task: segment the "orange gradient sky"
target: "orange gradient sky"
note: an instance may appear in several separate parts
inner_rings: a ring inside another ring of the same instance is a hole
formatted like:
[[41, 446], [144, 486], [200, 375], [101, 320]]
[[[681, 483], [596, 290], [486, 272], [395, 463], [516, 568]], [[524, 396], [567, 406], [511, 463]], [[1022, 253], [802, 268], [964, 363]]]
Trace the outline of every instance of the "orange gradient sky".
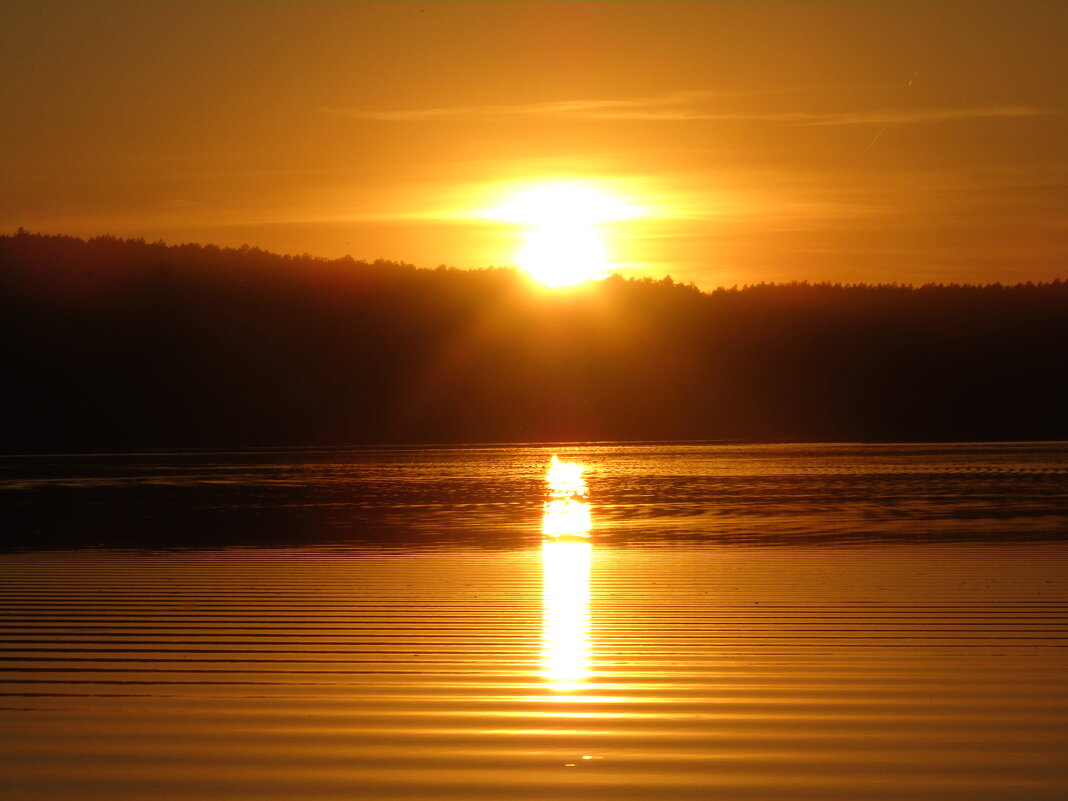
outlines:
[[255, 245], [275, 251], [473, 267], [516, 264], [524, 236], [523, 223], [495, 214], [517, 193], [554, 181], [581, 185], [642, 212], [596, 224], [610, 268], [626, 275], [671, 276], [706, 288], [763, 281], [1019, 281], [1065, 277], [1068, 260], [1068, 3], [277, 3], [3, 2], [0, 229]]

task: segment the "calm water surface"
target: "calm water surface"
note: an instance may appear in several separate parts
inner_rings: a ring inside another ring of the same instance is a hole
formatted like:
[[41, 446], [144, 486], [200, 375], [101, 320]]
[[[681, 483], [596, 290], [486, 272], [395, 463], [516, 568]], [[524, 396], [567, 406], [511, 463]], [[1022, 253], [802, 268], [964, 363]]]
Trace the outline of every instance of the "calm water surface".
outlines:
[[[1068, 798], [1068, 445], [906, 446], [617, 446], [10, 457], [0, 462], [0, 501], [8, 547], [0, 557], [0, 798], [45, 799], [1046, 799]], [[586, 469], [555, 484], [546, 480], [552, 454]]]

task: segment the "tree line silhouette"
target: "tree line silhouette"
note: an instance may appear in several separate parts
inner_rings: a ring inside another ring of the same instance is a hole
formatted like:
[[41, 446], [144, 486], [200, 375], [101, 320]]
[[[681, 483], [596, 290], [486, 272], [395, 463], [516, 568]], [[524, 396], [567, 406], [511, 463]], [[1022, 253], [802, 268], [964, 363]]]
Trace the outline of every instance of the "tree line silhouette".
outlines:
[[340, 444], [698, 439], [803, 441], [982, 440], [1067, 438], [1064, 354], [1068, 349], [1068, 282], [968, 285], [765, 284], [706, 292], [670, 280], [610, 278], [566, 291], [541, 291], [514, 269], [419, 269], [406, 263], [275, 255], [258, 249], [35, 235], [21, 231], [0, 238], [0, 345], [6, 376], [3, 396], [6, 451]]

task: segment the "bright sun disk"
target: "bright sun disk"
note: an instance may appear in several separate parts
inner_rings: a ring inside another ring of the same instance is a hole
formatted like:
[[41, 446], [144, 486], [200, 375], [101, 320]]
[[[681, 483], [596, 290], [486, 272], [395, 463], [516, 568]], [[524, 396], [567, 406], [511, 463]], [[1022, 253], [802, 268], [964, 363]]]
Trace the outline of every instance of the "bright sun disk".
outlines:
[[599, 227], [601, 223], [630, 219], [639, 215], [638, 209], [623, 200], [578, 183], [555, 183], [535, 187], [516, 193], [501, 206], [490, 211], [489, 217], [526, 226], [523, 243], [516, 255], [517, 265], [539, 282], [550, 287], [567, 286], [603, 277], [609, 272], [610, 263]]

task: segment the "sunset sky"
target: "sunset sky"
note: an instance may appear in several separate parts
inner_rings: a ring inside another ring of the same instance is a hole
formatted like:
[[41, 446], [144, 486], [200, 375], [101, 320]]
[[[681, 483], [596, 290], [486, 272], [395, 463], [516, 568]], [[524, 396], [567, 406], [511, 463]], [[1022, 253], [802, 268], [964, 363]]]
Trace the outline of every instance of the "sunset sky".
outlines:
[[3, 2], [0, 231], [122, 236], [261, 247], [282, 252], [478, 267], [516, 264], [533, 220], [507, 213], [529, 191], [562, 184], [606, 198], [629, 211], [591, 219], [611, 271], [696, 282], [701, 288], [766, 281], [967, 282], [1046, 280], [1068, 276], [1068, 2], [647, 3], [265, 3], [41, 2]]

